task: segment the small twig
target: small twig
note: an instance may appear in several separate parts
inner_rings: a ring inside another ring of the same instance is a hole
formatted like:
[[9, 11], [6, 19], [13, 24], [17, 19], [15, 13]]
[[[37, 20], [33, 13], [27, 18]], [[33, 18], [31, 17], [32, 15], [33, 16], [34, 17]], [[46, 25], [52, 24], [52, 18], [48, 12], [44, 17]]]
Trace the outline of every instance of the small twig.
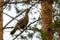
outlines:
[[22, 1], [18, 2], [17, 1], [15, 2], [8, 2], [8, 4], [13, 4], [22, 3], [26, 3], [26, 1]]
[[58, 16], [60, 16], [60, 13], [56, 14], [54, 14], [53, 17]]
[[[14, 17], [11, 16], [5, 13], [2, 13], [8, 16], [13, 19]], [[16, 19], [15, 19], [15, 20], [19, 21]]]
[[38, 21], [42, 18], [39, 18], [39, 19], [31, 23], [22, 30], [24, 31], [20, 31], [22, 32], [18, 34], [13, 40], [14, 40], [26, 30], [29, 26], [37, 21]]
[[15, 27], [5, 27], [7, 28], [3, 28], [6, 29], [10, 29]]

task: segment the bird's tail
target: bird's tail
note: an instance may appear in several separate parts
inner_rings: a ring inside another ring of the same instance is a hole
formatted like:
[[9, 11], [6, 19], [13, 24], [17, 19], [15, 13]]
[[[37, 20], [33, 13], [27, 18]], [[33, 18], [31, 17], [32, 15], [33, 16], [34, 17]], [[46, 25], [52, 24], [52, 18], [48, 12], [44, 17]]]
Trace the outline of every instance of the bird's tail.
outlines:
[[15, 27], [11, 32], [10, 34], [12, 35], [16, 32], [17, 28]]

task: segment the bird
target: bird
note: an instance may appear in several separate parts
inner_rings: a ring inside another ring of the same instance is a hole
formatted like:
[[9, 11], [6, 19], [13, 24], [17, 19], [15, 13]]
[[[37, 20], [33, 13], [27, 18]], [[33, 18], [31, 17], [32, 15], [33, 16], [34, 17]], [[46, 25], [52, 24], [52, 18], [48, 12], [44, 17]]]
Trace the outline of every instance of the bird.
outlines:
[[23, 0], [24, 3], [29, 3], [27, 4], [31, 3], [29, 2], [33, 0]]
[[14, 28], [10, 33], [12, 36], [16, 31], [16, 30], [20, 29], [24, 29], [27, 25], [29, 21], [29, 15], [28, 17], [29, 9], [26, 9], [26, 13], [24, 17], [25, 18], [20, 19], [17, 23]]

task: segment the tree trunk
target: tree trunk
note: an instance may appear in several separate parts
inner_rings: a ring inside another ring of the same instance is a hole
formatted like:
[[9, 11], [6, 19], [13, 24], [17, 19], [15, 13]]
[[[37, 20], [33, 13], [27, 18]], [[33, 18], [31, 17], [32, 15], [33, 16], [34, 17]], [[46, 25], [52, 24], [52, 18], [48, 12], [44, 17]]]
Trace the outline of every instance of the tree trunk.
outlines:
[[52, 12], [53, 12], [51, 0], [42, 0], [41, 3], [41, 12], [42, 24], [42, 28], [46, 33], [46, 39], [49, 40], [53, 40], [53, 35], [52, 22]]
[[[0, 8], [0, 40], [3, 40], [3, 12], [2, 14], [3, 10], [3, 6], [1, 7]], [[0, 7], [3, 2], [3, 0], [0, 0]]]
[[58, 40], [60, 40], [60, 27], [58, 27]]

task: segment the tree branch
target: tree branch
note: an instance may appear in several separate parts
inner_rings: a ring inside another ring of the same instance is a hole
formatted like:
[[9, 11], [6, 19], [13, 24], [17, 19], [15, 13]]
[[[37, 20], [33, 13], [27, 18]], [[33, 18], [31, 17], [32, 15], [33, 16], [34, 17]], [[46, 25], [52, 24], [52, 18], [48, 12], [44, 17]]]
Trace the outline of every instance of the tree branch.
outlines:
[[9, 2], [6, 4], [15, 4], [22, 3], [26, 3], [26, 1], [21, 1], [19, 2]]
[[[2, 13], [8, 16], [13, 19], [14, 17], [11, 16], [5, 13]], [[16, 19], [15, 19], [15, 20], [19, 21]]]
[[7, 28], [3, 28], [6, 29], [10, 29], [15, 27], [5, 27]]
[[22, 32], [18, 34], [13, 40], [14, 40], [26, 30], [29, 26], [37, 21], [41, 20], [41, 18], [39, 18], [39, 19], [31, 23], [22, 30], [24, 31], [20, 31]]

